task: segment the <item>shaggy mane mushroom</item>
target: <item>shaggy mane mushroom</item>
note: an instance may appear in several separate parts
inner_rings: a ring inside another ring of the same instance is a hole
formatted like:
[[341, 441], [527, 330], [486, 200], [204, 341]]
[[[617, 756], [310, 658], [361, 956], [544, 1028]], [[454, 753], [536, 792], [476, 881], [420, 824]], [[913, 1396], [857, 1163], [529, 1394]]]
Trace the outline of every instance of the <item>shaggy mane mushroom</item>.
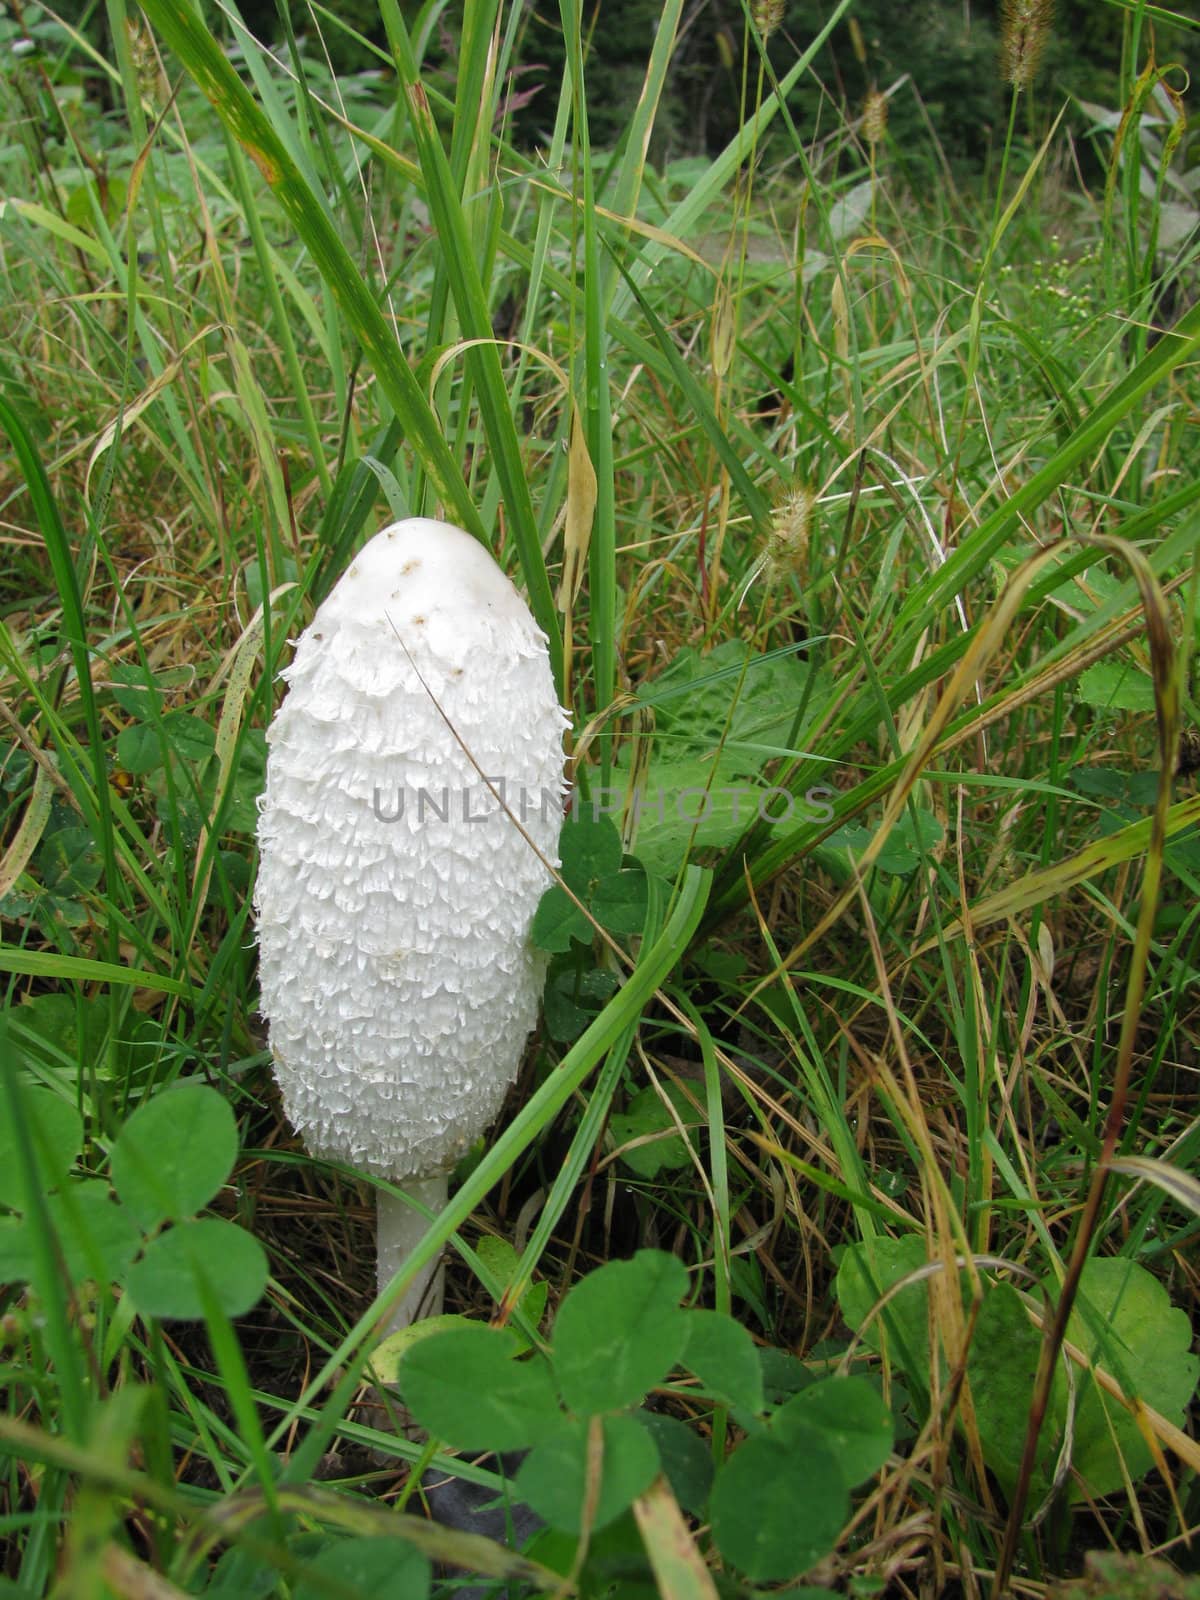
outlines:
[[[557, 700], [544, 636], [517, 591], [479, 542], [452, 525], [416, 517], [383, 529], [357, 555], [296, 644], [285, 697], [268, 731], [269, 756], [259, 824], [260, 866], [255, 894], [263, 1013], [286, 1114], [313, 1153], [392, 1181], [435, 1213], [445, 1205], [448, 1171], [498, 1113], [536, 1020], [547, 960], [529, 944], [530, 924], [549, 875], [541, 857], [555, 866], [562, 818], [564, 713]], [[429, 1225], [422, 1213], [382, 1191], [378, 1195], [378, 1285], [383, 1290]], [[396, 1328], [441, 1305], [441, 1277], [435, 1262], [409, 1287], [390, 1323]], [[530, 839], [497, 802], [497, 792]]]

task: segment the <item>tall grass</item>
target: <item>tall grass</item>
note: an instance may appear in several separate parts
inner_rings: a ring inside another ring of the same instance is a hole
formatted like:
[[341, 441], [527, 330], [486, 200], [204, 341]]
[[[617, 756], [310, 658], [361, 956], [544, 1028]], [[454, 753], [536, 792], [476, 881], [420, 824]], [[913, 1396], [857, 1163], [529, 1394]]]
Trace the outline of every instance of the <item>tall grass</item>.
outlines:
[[[237, 1111], [244, 1155], [215, 1204], [268, 1246], [272, 1284], [255, 1313], [194, 1326], [139, 1317], [128, 1294], [71, 1279], [31, 1156], [16, 1210], [37, 1239], [36, 1295], [7, 1291], [3, 1524], [21, 1593], [194, 1591], [225, 1546], [224, 1593], [266, 1570], [288, 1584], [299, 1570], [292, 1520], [368, 1533], [399, 1525], [372, 1503], [422, 1451], [359, 1401], [377, 1308], [359, 1261], [369, 1208], [352, 1175], [306, 1158], [279, 1120], [257, 1013], [249, 901], [264, 738], [288, 641], [380, 518], [442, 512], [485, 541], [519, 577], [551, 645], [583, 791], [620, 795], [625, 836], [654, 873], [645, 938], [585, 961], [598, 998], [573, 1038], [542, 1037], [523, 1078], [524, 1103], [466, 1176], [412, 1265], [453, 1243], [457, 1302], [485, 1313], [538, 1276], [558, 1296], [593, 1262], [656, 1238], [686, 1257], [699, 1301], [736, 1314], [762, 1342], [812, 1361], [848, 1347], [832, 1284], [847, 1247], [919, 1239], [929, 1282], [931, 1398], [826, 1575], [896, 1592], [1025, 1592], [1073, 1568], [1072, 1542], [1179, 1551], [1196, 1523], [1195, 1460], [1171, 1418], [1148, 1421], [1161, 1473], [1101, 1504], [1028, 1523], [1025, 1503], [1076, 1288], [1096, 1254], [1149, 1264], [1178, 1306], [1195, 1307], [1197, 800], [1176, 765], [1180, 728], [1192, 728], [1200, 474], [1194, 424], [1200, 306], [1156, 326], [1159, 215], [1182, 151], [1148, 122], [1169, 75], [1146, 61], [1152, 7], [1128, 6], [1123, 98], [1094, 192], [1079, 187], [1053, 115], [1031, 144], [1013, 107], [997, 189], [906, 186], [884, 131], [828, 98], [818, 130], [795, 123], [786, 98], [851, 11], [845, 0], [791, 58], [748, 16], [741, 131], [716, 157], [660, 158], [654, 133], [685, 8], [665, 3], [626, 141], [610, 154], [588, 140], [588, 15], [563, 6], [567, 69], [544, 152], [513, 141], [508, 101], [524, 13], [493, 1], [466, 10], [447, 76], [432, 57], [438, 12], [383, 4], [380, 72], [334, 78], [319, 45], [338, 20], [314, 7], [308, 37], [268, 50], [226, 6], [217, 33], [193, 6], [144, 0], [145, 25], [109, 0], [110, 54], [47, 12], [25, 16], [37, 48], [3, 67], [10, 175], [0, 209], [0, 422], [13, 447], [0, 478], [8, 552], [0, 642], [5, 1113], [27, 1151], [26, 1098], [37, 1087], [83, 1113], [78, 1170], [100, 1175], [128, 1114], [174, 1080], [204, 1075]], [[998, 1259], [1055, 1286], [1013, 1478], [1000, 1494], [973, 1415], [973, 1326]], [[611, 1123], [647, 1082], [663, 1086], [659, 1140], [701, 1127], [696, 1161], [642, 1177]], [[654, 791], [701, 791], [709, 814], [693, 828], [654, 817]], [[782, 820], [738, 816], [719, 796], [738, 782], [773, 791]], [[490, 1232], [516, 1242], [515, 1277], [496, 1283], [473, 1244]], [[405, 1525], [441, 1559], [463, 1554], [453, 1534]], [[447, 1470], [495, 1486], [491, 1468], [438, 1457]], [[1195, 245], [1173, 267], [1194, 283]]]

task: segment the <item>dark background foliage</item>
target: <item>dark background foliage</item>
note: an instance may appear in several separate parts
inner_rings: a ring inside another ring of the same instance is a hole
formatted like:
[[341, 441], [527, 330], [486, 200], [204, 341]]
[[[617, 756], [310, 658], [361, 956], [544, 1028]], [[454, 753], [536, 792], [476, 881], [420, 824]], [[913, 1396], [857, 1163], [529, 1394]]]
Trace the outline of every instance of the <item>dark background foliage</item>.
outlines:
[[[858, 0], [851, 12], [861, 38], [862, 60], [847, 19], [841, 21], [814, 63], [814, 75], [792, 94], [791, 108], [806, 135], [820, 133], [823, 96], [830, 94], [853, 110], [871, 87], [887, 89], [907, 79], [891, 98], [890, 130], [896, 148], [924, 147], [926, 114], [953, 163], [978, 167], [1003, 137], [1010, 99], [998, 65], [1001, 25], [999, 0]], [[659, 159], [718, 150], [740, 124], [747, 12], [739, 0], [700, 0], [686, 12], [654, 154]], [[1071, 96], [1116, 106], [1124, 12], [1103, 0], [1057, 0], [1052, 28], [1032, 98], [1035, 126]], [[595, 0], [587, 13], [590, 43], [587, 74], [592, 141], [601, 148], [618, 143], [630, 117], [661, 12], [660, 0]], [[528, 9], [520, 54], [522, 69], [513, 86], [519, 105], [513, 120], [518, 138], [530, 144], [549, 136], [565, 60], [558, 7], [543, 0]], [[769, 47], [771, 62], [783, 72], [829, 17], [830, 0], [789, 0]], [[1195, 74], [1200, 68], [1194, 40], [1179, 30], [1157, 27], [1154, 37], [1158, 61], [1178, 60]], [[343, 0], [337, 14], [352, 27], [382, 44], [374, 0]], [[335, 68], [369, 65], [369, 55], [347, 37], [325, 29]], [[272, 0], [255, 0], [244, 9], [252, 28], [268, 36], [282, 32]], [[453, 74], [456, 46], [448, 11], [431, 57], [440, 71]], [[301, 35], [312, 26], [303, 0], [290, 0], [293, 25]]]
[[[858, 0], [814, 61], [813, 74], [793, 91], [789, 107], [804, 137], [811, 138], [836, 121], [835, 112], [856, 111], [869, 89], [891, 90], [889, 117], [891, 141], [899, 156], [926, 147], [931, 123], [951, 164], [967, 170], [982, 168], [1004, 135], [1010, 96], [999, 69], [1001, 0]], [[753, 46], [747, 63], [747, 8], [738, 0], [698, 0], [686, 11], [651, 155], [657, 161], [720, 150], [741, 123], [744, 68], [750, 68], [750, 94], [759, 58]], [[1116, 108], [1125, 11], [1108, 0], [1056, 0], [1050, 36], [1024, 116], [1031, 137], [1073, 96]], [[618, 143], [629, 122], [661, 13], [661, 0], [593, 0], [587, 14], [589, 52], [586, 71], [592, 143], [602, 149]], [[338, 75], [387, 65], [354, 35], [383, 50], [385, 43], [376, 0], [338, 0], [339, 26], [323, 19], [324, 49], [318, 47], [308, 0], [247, 0], [241, 12], [257, 37], [286, 48], [285, 6], [292, 31], [318, 65], [327, 56]], [[514, 137], [527, 146], [549, 137], [566, 59], [560, 17], [553, 0], [537, 0], [526, 12], [512, 94]], [[771, 64], [784, 72], [828, 18], [833, 0], [786, 0], [781, 23], [768, 44]], [[1200, 73], [1200, 49], [1193, 34], [1159, 25], [1146, 33], [1159, 63], [1179, 62], [1178, 86]], [[457, 61], [457, 8], [447, 7], [426, 57], [429, 71], [449, 86]], [[69, 19], [97, 31], [106, 27], [104, 11], [76, 1], [61, 8]], [[209, 19], [217, 31], [229, 27], [214, 7]]]

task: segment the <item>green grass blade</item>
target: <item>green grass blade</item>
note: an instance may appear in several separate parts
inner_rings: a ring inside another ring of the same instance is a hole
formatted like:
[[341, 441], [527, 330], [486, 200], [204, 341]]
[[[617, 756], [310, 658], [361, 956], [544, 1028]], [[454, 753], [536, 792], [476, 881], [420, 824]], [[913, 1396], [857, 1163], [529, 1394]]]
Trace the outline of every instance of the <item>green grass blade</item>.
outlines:
[[491, 447], [490, 466], [499, 479], [509, 515], [509, 529], [515, 541], [534, 617], [549, 639], [556, 682], [562, 683], [562, 641], [554, 599], [537, 536], [537, 525], [506, 383], [494, 337], [487, 299], [478, 269], [470, 230], [418, 71], [407, 34], [395, 0], [384, 0], [384, 14], [408, 97], [409, 118], [425, 180], [426, 194], [442, 246], [442, 258], [465, 337], [478, 342], [467, 355], [479, 394], [481, 419]]
[[969, 539], [911, 591], [898, 618], [898, 625], [910, 624], [949, 603], [1017, 530], [1021, 521], [1064, 483], [1073, 469], [1103, 448], [1117, 425], [1137, 407], [1151, 389], [1200, 349], [1200, 305], [1193, 307], [1125, 377], [1108, 392], [1048, 461], [981, 523]]
[[69, 540], [41, 459], [18, 413], [4, 396], [0, 396], [0, 426], [9, 436], [30, 495], [52, 569], [63, 613], [62, 642], [71, 654], [85, 721], [92, 764], [92, 793], [83, 797], [91, 813], [89, 820], [103, 855], [107, 890], [114, 897], [121, 893], [117, 870], [103, 736], [92, 678], [87, 628], [76, 567]]
[[375, 299], [328, 216], [282, 139], [232, 68], [213, 35], [186, 1], [150, 0], [145, 12], [218, 112], [227, 128], [252, 157], [279, 203], [307, 247], [347, 321], [367, 353], [380, 384], [405, 429], [406, 435], [448, 511], [479, 539], [485, 536], [470, 493], [433, 413]]

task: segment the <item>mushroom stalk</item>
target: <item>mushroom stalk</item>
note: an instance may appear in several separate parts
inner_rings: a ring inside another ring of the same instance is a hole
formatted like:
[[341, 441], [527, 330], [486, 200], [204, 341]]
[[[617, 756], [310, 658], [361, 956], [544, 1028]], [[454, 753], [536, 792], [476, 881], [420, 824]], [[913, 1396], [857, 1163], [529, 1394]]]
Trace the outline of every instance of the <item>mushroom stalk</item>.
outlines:
[[[377, 1190], [377, 1291], [381, 1294], [405, 1264], [429, 1227], [429, 1221], [419, 1210], [393, 1195]], [[439, 1315], [443, 1309], [445, 1272], [439, 1256], [435, 1256], [418, 1274], [399, 1301], [390, 1309], [387, 1326], [389, 1331], [403, 1329], [419, 1318]], [[448, 1181], [445, 1173], [423, 1180], [406, 1179], [402, 1185], [406, 1193], [436, 1215], [444, 1209], [448, 1198]]]
[[[536, 1019], [547, 961], [528, 941], [534, 913], [555, 865], [563, 816], [562, 736], [567, 720], [555, 693], [546, 641], [521, 597], [481, 544], [460, 529], [428, 519], [411, 519], [384, 529], [362, 549], [301, 636], [285, 676], [289, 690], [268, 731], [267, 778], [259, 825], [260, 865], [256, 891], [262, 1006], [285, 1112], [313, 1152], [389, 1180], [439, 1211], [445, 1202], [447, 1172], [498, 1113]], [[429, 1225], [419, 1211], [379, 1195], [379, 1284], [384, 1288]], [[408, 1291], [392, 1322], [399, 1327], [441, 1298], [434, 1267]]]

